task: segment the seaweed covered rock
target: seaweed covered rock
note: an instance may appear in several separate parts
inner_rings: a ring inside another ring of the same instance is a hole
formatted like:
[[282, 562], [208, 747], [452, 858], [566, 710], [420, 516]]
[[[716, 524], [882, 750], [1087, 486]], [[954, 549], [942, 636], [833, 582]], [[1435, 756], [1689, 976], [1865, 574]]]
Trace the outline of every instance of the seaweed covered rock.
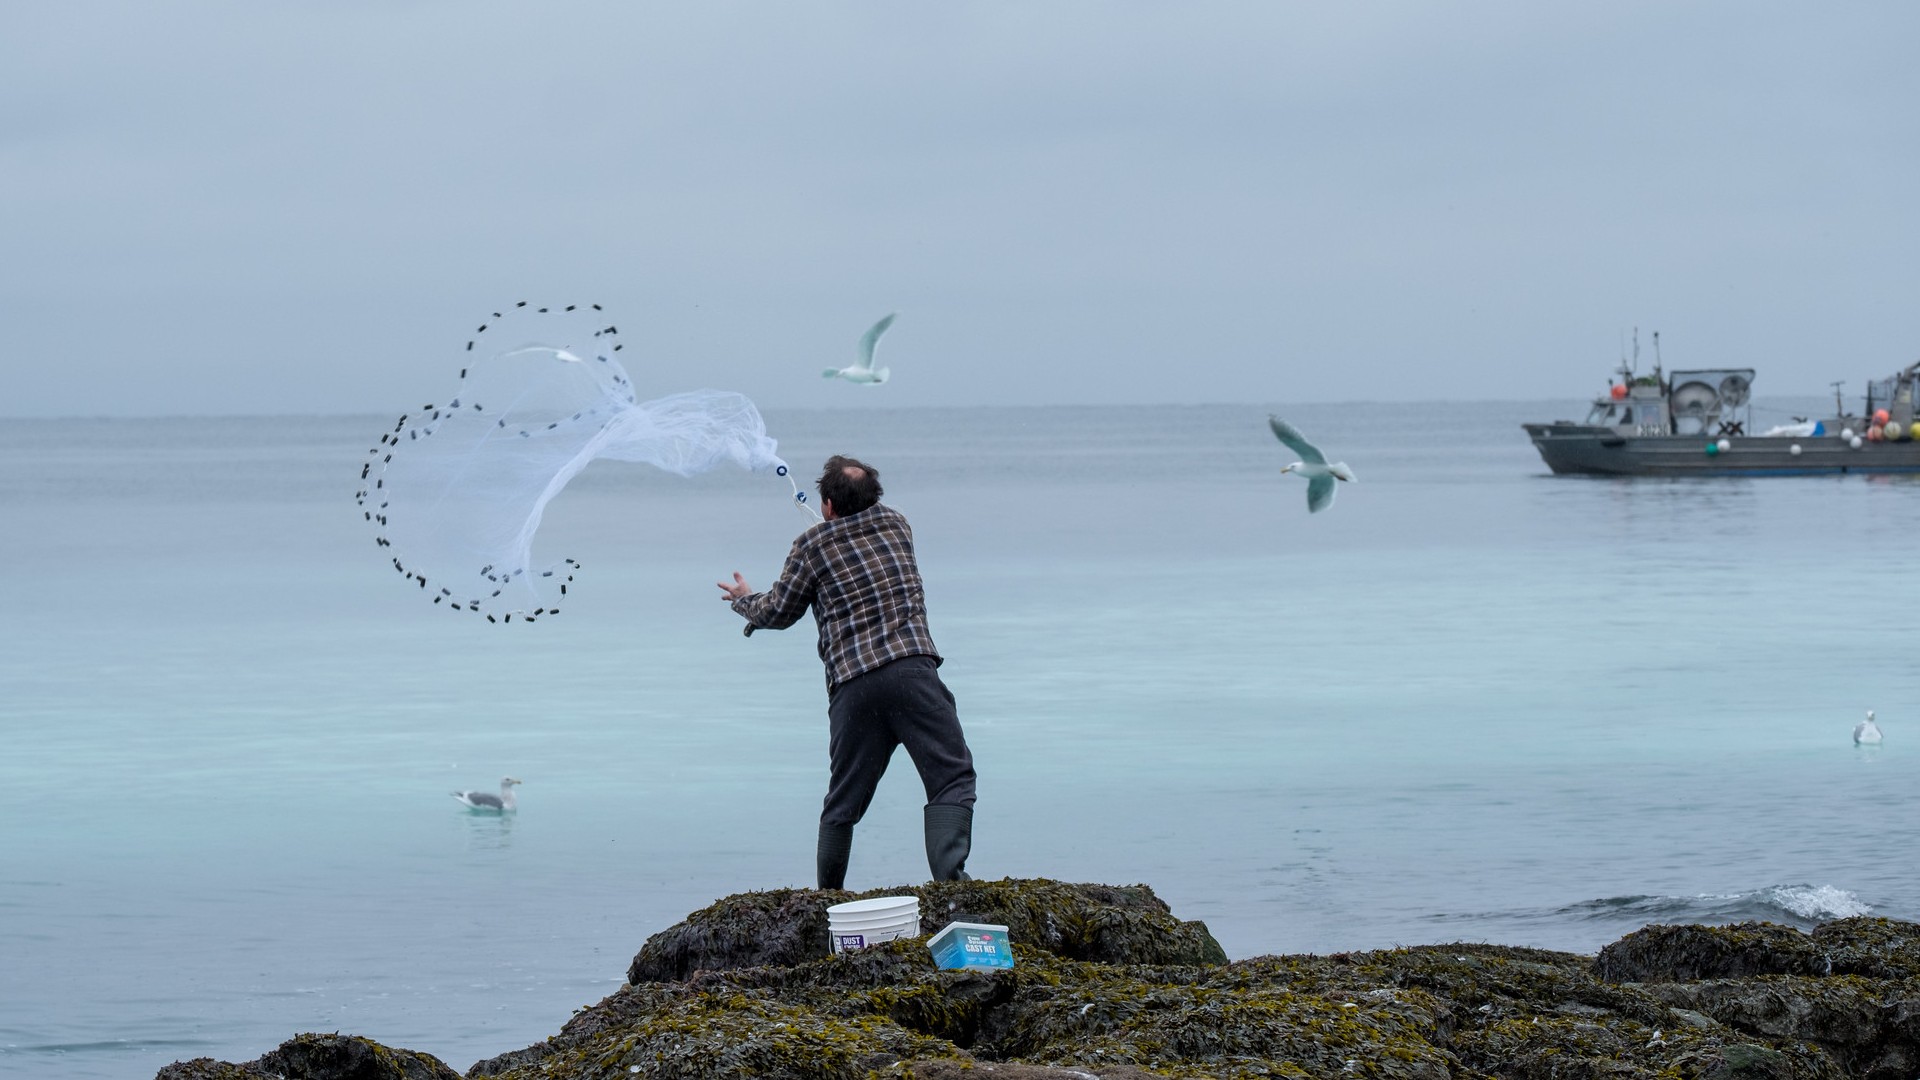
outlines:
[[1784, 1080], [1807, 1075], [1837, 1076], [1841, 1075], [1828, 1064], [1821, 1063], [1822, 1071], [1810, 1074], [1802, 1070], [1803, 1063], [1778, 1050], [1750, 1043], [1735, 1042], [1709, 1049], [1684, 1054], [1675, 1059], [1671, 1072], [1676, 1075], [1704, 1080]]
[[265, 1071], [288, 1080], [458, 1080], [461, 1075], [431, 1055], [398, 1048], [390, 1048], [366, 1038], [333, 1034], [306, 1034], [287, 1041], [261, 1057], [255, 1064]]
[[469, 1075], [523, 1079], [560, 1077], [569, 1080], [612, 1080], [636, 1076], [686, 1078], [720, 1077], [777, 1080], [859, 1080], [909, 1060], [931, 1060], [962, 1056], [950, 1043], [918, 1034], [872, 1012], [826, 1010], [814, 1002], [788, 1000], [763, 990], [628, 987], [589, 1011], [608, 1010], [582, 1026], [571, 1025], [545, 1044], [475, 1065]]
[[1819, 1046], [1848, 1076], [1872, 1080], [1909, 1080], [1920, 1073], [1920, 978], [1889, 982], [1859, 977], [1765, 976], [1746, 980], [1726, 980], [1648, 985], [1648, 991], [1677, 1007], [1696, 1011], [1734, 1030], [1777, 1040], [1792, 1040]]
[[[1676, 1077], [1723, 1080], [1767, 1074], [1731, 1071], [1728, 1064], [1759, 1061], [1744, 1048], [1753, 1041], [1704, 1016], [1671, 1007], [1641, 988], [1611, 985], [1594, 976], [1591, 958], [1544, 950], [1476, 944], [1453, 944], [1317, 957], [1267, 957], [1235, 964], [1253, 981], [1286, 981], [1295, 988], [1354, 1003], [1356, 1008], [1431, 1015], [1430, 1023], [1413, 1022], [1408, 1028], [1446, 1056], [1453, 1075], [1513, 1078], [1633, 1078]], [[1766, 1061], [1782, 1064], [1784, 1077], [1840, 1079], [1830, 1062], [1813, 1047], [1765, 1045]], [[1388, 1045], [1386, 1051], [1403, 1061], [1411, 1047]]]
[[1670, 1006], [1701, 1015], [1738, 1032], [1777, 1041], [1792, 1041], [1818, 1047], [1846, 1076], [1874, 1080], [1904, 1080], [1920, 1074], [1920, 926], [1882, 918], [1855, 917], [1824, 924], [1811, 933], [1773, 924], [1748, 923], [1731, 926], [1650, 926], [1609, 946], [1596, 958], [1595, 969], [1603, 978], [1634, 982]]
[[335, 1034], [299, 1034], [255, 1061], [237, 1065], [204, 1058], [168, 1065], [158, 1073], [155, 1080], [461, 1080], [460, 1074], [431, 1055], [388, 1047], [364, 1037]]
[[1010, 937], [1066, 958], [1111, 963], [1226, 963], [1227, 956], [1202, 923], [1179, 921], [1150, 888], [1010, 879], [998, 881], [941, 882], [860, 892], [785, 889], [729, 896], [648, 939], [629, 967], [629, 983], [681, 980], [697, 971], [766, 966], [790, 966], [825, 958], [829, 952], [826, 907], [851, 900], [890, 895], [918, 897], [925, 932], [935, 933], [954, 920], [1007, 925]]
[[1874, 978], [1920, 978], [1920, 925], [1881, 917], [1856, 916], [1824, 923], [1807, 935], [1811, 943], [1831, 959], [1837, 973]]
[[690, 915], [679, 924], [649, 937], [628, 968], [628, 983], [679, 981], [700, 970], [766, 966], [790, 966], [825, 957], [829, 952], [826, 907], [854, 894], [811, 890], [783, 889], [732, 895]]
[[1776, 975], [1856, 975], [1873, 978], [1903, 978], [1920, 976], [1920, 930], [1914, 924], [1874, 917], [1856, 917], [1827, 922], [1809, 934], [1792, 927], [1760, 921], [1721, 926], [1651, 925], [1605, 947], [1596, 959], [1595, 970], [1602, 978], [1617, 982], [1670, 982]]
[[[1452, 944], [1316, 956], [1262, 956], [1227, 963], [1202, 924], [1179, 921], [1148, 889], [1031, 881], [945, 883], [874, 892], [918, 895], [927, 932], [954, 918], [1007, 924], [1017, 965], [1007, 970], [939, 970], [921, 936], [836, 955], [826, 949], [825, 907], [857, 894], [792, 889], [728, 897], [649, 939], [619, 991], [574, 1015], [553, 1037], [474, 1065], [467, 1075], [505, 1080], [1090, 1080], [1307, 1077], [1438, 1080], [1909, 1080], [1920, 1073], [1920, 926], [1881, 919], [1845, 919], [1807, 935], [1784, 927], [1648, 927], [1596, 956], [1485, 944]], [[162, 1080], [260, 1080], [263, 1076], [436, 1080], [452, 1074], [435, 1060], [346, 1036], [302, 1036], [255, 1062], [236, 1066], [202, 1059], [170, 1066]]]
[[1650, 925], [1603, 948], [1594, 964], [1599, 977], [1616, 982], [1663, 982], [1785, 974], [1824, 974], [1828, 963], [1802, 932], [1792, 927], [1762, 922], [1750, 922], [1724, 926]]
[[1009, 1063], [939, 1062], [915, 1063], [902, 1074], [906, 1080], [1160, 1080], [1156, 1075], [1132, 1066], [1080, 1066], [1065, 1068]]
[[263, 1080], [265, 1074], [253, 1068], [203, 1057], [170, 1064], [162, 1068], [156, 1075], [156, 1080]]
[[[713, 1003], [738, 1000], [777, 1001], [833, 1024], [838, 1047], [814, 1067], [794, 1059], [761, 1059], [766, 1075], [852, 1076], [863, 1064], [877, 1077], [985, 1075], [1012, 1066], [1057, 1070], [1052, 1076], [1270, 1077], [1355, 1076], [1399, 1080], [1487, 1077], [1548, 1080], [1677, 1077], [1689, 1080], [1842, 1080], [1846, 1072], [1817, 1044], [1742, 1032], [1638, 988], [1598, 979], [1590, 956], [1484, 945], [1451, 945], [1320, 956], [1261, 957], [1225, 964], [1106, 963], [1071, 959], [1011, 934], [1018, 962], [1011, 971], [937, 971], [921, 940], [906, 940], [798, 964], [697, 970], [683, 981], [634, 984], [580, 1014], [549, 1042], [475, 1067], [473, 1074], [520, 1080], [539, 1077], [614, 1076], [621, 1065], [644, 1076], [746, 1077], [747, 1071], [676, 1071], [632, 1056], [660, 1014], [703, 1021], [679, 1030], [714, 1032], [695, 1059], [712, 1065], [732, 1042], [777, 1039], [781, 1017], [761, 1017], [744, 1027], [722, 1028]], [[890, 1063], [863, 1038], [903, 1056]], [[617, 1068], [581, 1071], [591, 1061]]]
[[1226, 964], [1228, 956], [1201, 921], [1179, 921], [1147, 885], [1070, 884], [1040, 879], [933, 883], [919, 889], [927, 932], [936, 932], [953, 920], [1007, 925], [1010, 937], [1066, 959], [1109, 964], [1200, 965]]
[[1419, 998], [1377, 1000], [1364, 1009], [1357, 1000], [1212, 969], [1135, 970], [1104, 965], [1081, 965], [1068, 971], [1063, 961], [1041, 977], [1024, 980], [996, 1023], [989, 1025], [994, 1037], [973, 1048], [976, 1055], [1077, 1068], [1124, 1064], [1177, 1076], [1340, 1075], [1360, 1072], [1373, 1077], [1442, 1080], [1451, 1075], [1452, 1057], [1434, 1042], [1442, 1010]]

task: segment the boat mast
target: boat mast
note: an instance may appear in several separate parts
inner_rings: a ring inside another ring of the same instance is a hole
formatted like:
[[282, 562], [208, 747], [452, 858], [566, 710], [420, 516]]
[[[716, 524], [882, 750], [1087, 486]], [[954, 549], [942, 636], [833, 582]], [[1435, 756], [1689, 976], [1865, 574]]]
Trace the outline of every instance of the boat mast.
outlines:
[[1637, 326], [1633, 328], [1631, 361], [1627, 357], [1624, 348], [1620, 365], [1618, 370], [1622, 377], [1622, 385], [1631, 388], [1639, 354], [1638, 335], [1638, 330]]

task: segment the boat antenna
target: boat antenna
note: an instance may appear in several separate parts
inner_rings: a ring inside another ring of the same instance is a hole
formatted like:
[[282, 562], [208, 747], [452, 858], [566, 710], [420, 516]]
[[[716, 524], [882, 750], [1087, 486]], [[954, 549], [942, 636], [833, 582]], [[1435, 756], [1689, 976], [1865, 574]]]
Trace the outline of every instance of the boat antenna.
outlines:
[[1831, 384], [1834, 391], [1836, 406], [1836, 416], [1844, 417], [1846, 415], [1842, 397], [1842, 388], [1844, 385], [1844, 381], [1836, 381]]

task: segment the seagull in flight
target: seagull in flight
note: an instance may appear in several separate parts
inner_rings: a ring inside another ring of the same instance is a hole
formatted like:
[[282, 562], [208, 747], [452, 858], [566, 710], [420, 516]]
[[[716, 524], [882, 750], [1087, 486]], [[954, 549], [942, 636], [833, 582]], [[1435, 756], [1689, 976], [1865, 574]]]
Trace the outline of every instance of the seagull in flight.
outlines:
[[517, 811], [517, 804], [512, 788], [523, 783], [519, 779], [508, 777], [502, 779], [499, 795], [480, 791], [455, 792], [451, 795], [473, 810], [501, 812]]
[[890, 313], [872, 326], [861, 338], [859, 344], [859, 359], [853, 364], [843, 368], [828, 368], [823, 371], [823, 378], [842, 378], [851, 383], [875, 385], [886, 382], [890, 374], [890, 369], [886, 367], [874, 368], [873, 355], [878, 341], [895, 320], [895, 314]]
[[1882, 741], [1882, 734], [1876, 724], [1874, 711], [1868, 709], [1865, 719], [1856, 725], [1853, 731], [1853, 742], [1857, 745], [1879, 745]]
[[1332, 505], [1336, 492], [1336, 481], [1357, 482], [1357, 478], [1344, 462], [1329, 463], [1324, 454], [1289, 423], [1276, 416], [1270, 415], [1270, 427], [1278, 439], [1302, 458], [1284, 467], [1282, 473], [1296, 473], [1308, 479], [1308, 507], [1310, 512], [1316, 513]]

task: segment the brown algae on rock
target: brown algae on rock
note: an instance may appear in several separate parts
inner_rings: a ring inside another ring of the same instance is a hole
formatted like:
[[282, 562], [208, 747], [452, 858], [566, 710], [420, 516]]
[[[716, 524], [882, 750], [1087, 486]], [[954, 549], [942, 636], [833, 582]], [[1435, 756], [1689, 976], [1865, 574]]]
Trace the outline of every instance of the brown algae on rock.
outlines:
[[[1920, 1072], [1920, 927], [1887, 919], [1845, 919], [1810, 934], [1779, 926], [1647, 927], [1592, 957], [1529, 948], [1457, 944], [1314, 956], [1263, 956], [1229, 963], [1202, 923], [1179, 921], [1148, 888], [1011, 880], [930, 884], [860, 893], [786, 889], [727, 897], [648, 939], [629, 969], [630, 985], [575, 1014], [552, 1038], [475, 1065], [467, 1075], [519, 1080], [770, 1078], [990, 1078], [1013, 1080], [1276, 1077], [1545, 1080], [1909, 1080]], [[922, 936], [837, 955], [828, 950], [825, 909], [850, 898], [910, 894], [921, 899], [922, 929], [931, 935], [951, 920], [1006, 924], [1018, 963], [1010, 970], [939, 970]], [[250, 1080], [257, 1074], [202, 1071], [167, 1080]]]

